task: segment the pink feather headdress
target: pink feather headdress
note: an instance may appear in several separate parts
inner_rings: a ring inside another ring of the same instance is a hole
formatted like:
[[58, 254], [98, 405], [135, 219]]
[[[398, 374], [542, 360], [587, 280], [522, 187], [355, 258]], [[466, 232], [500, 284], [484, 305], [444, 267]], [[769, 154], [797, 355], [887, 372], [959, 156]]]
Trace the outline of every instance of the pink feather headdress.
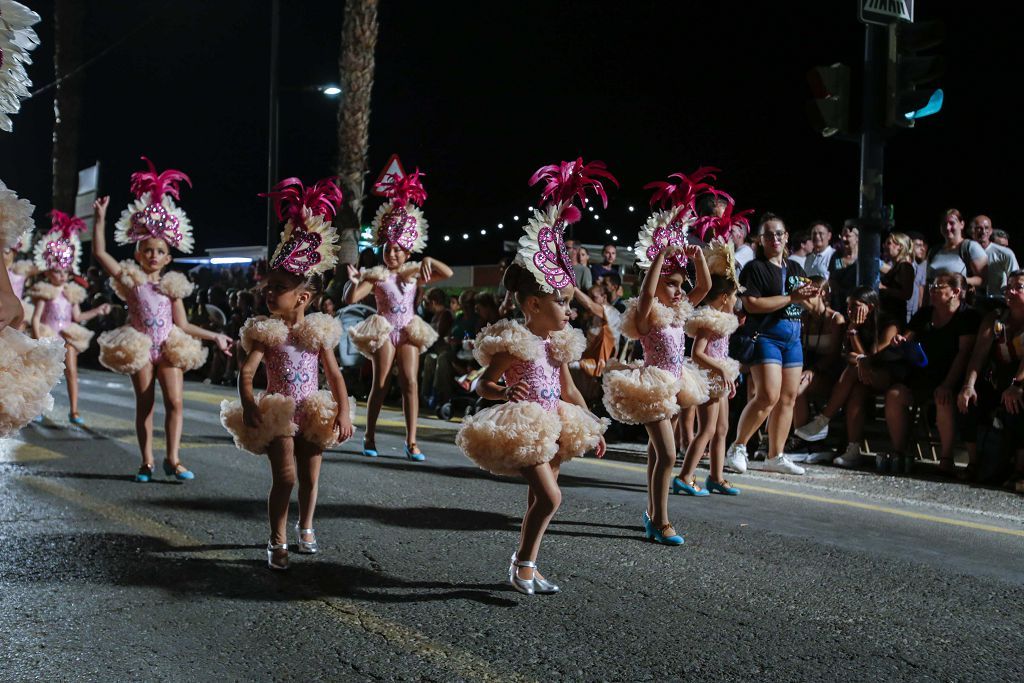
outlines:
[[693, 227], [694, 232], [703, 240], [708, 241], [712, 239], [726, 239], [734, 225], [742, 225], [748, 233], [750, 229], [749, 216], [753, 214], [753, 208], [738, 212], [735, 211], [735, 200], [726, 192], [712, 188], [708, 188], [708, 193], [726, 202], [725, 210], [721, 216], [710, 215], [697, 218]]
[[[655, 210], [641, 229], [634, 249], [638, 267], [647, 270], [660, 253], [670, 247], [684, 247], [687, 242], [687, 233], [695, 223], [696, 217], [695, 201], [699, 193], [712, 187], [704, 179], [714, 179], [718, 169], [713, 167], [701, 167], [690, 174], [676, 173], [669, 176], [670, 181], [656, 181], [646, 184], [643, 189], [654, 189], [649, 205], [662, 207]], [[677, 251], [663, 260], [662, 275], [685, 271], [689, 259], [682, 251]]]
[[142, 157], [149, 169], [131, 174], [131, 190], [136, 198], [122, 213], [116, 225], [115, 240], [119, 245], [133, 244], [149, 238], [163, 239], [169, 246], [186, 253], [191, 253], [194, 243], [191, 224], [183, 210], [175, 204], [174, 200], [180, 200], [180, 183], [184, 182], [191, 187], [191, 181], [185, 173], [172, 169], [157, 173], [155, 166], [146, 156]]
[[78, 274], [81, 254], [81, 242], [77, 234], [84, 231], [88, 228], [82, 219], [54, 209], [50, 214], [51, 220], [51, 229], [38, 240], [34, 249], [34, 263], [39, 270], [68, 270]]
[[391, 177], [380, 185], [381, 191], [390, 201], [380, 207], [372, 222], [372, 226], [378, 245], [397, 245], [409, 253], [420, 253], [426, 246], [428, 224], [420, 209], [428, 195], [420, 179], [424, 174], [417, 168], [414, 173], [398, 178]]
[[530, 177], [529, 186], [544, 182], [541, 198], [541, 208], [535, 209], [525, 228], [525, 234], [520, 238], [516, 261], [531, 271], [545, 293], [576, 285], [575, 273], [564, 245], [564, 232], [567, 225], [577, 222], [582, 216], [581, 210], [573, 202], [586, 203], [588, 190], [601, 200], [603, 207], [607, 207], [607, 196], [603, 184], [604, 180], [620, 185], [602, 161], [584, 162], [580, 159], [543, 166]]
[[258, 196], [271, 198], [278, 218], [286, 223], [280, 242], [271, 259], [270, 265], [272, 269], [281, 268], [293, 274], [306, 277], [326, 272], [337, 264], [338, 236], [332, 222], [343, 199], [341, 191], [333, 178], [322, 179], [307, 189], [297, 177], [290, 177], [276, 184], [272, 191]]

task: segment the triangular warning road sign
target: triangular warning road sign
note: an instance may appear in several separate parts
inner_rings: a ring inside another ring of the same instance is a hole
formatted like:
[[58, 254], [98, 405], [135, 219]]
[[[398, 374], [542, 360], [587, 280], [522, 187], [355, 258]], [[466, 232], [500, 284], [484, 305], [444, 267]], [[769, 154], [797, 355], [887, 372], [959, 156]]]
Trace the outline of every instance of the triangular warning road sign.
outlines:
[[383, 191], [385, 187], [393, 182], [406, 176], [404, 169], [397, 154], [392, 154], [373, 186], [371, 192], [377, 196], [385, 196]]

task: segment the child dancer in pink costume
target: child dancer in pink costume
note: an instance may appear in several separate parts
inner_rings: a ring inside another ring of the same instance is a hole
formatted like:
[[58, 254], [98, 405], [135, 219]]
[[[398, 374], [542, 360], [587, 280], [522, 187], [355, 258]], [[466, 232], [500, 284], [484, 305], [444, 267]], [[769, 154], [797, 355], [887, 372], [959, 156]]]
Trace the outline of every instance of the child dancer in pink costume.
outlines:
[[[684, 539], [671, 524], [668, 514], [668, 494], [675, 458], [675, 421], [681, 407], [698, 405], [708, 400], [707, 376], [684, 356], [684, 325], [693, 310], [693, 304], [701, 301], [709, 287], [710, 276], [700, 247], [686, 244], [687, 231], [696, 219], [694, 202], [697, 191], [708, 186], [699, 181], [709, 175], [711, 169], [700, 169], [691, 177], [675, 173], [676, 183], [650, 183], [647, 188], [657, 188], [651, 202], [668, 207], [651, 215], [640, 233], [635, 249], [638, 266], [647, 271], [638, 298], [628, 301], [623, 321], [623, 335], [641, 341], [645, 361], [606, 372], [603, 381], [605, 406], [613, 418], [628, 424], [644, 424], [649, 435], [647, 478], [648, 482], [648, 503], [642, 517], [646, 537], [655, 542], [672, 546], [683, 545]], [[686, 265], [691, 259], [696, 269], [696, 285], [687, 296], [682, 289], [686, 279]]]
[[[337, 233], [330, 223], [343, 197], [332, 179], [322, 180], [306, 191], [296, 177], [280, 182], [271, 194], [279, 218], [288, 221], [272, 260], [264, 291], [272, 317], [257, 316], [246, 321], [241, 332], [243, 347], [248, 353], [239, 375], [239, 401], [221, 403], [221, 422], [233, 435], [237, 446], [253, 453], [269, 455], [273, 481], [268, 501], [271, 536], [266, 550], [268, 567], [274, 570], [288, 569], [287, 518], [292, 488], [298, 478], [299, 519], [296, 524], [297, 552], [315, 553], [319, 550], [313, 526], [322, 451], [352, 437], [353, 427], [346, 387], [333, 352], [343, 334], [339, 321], [322, 313], [304, 314], [322, 291], [322, 274], [331, 270], [337, 262]], [[261, 362], [266, 363], [268, 383], [266, 394], [253, 394], [253, 378]], [[331, 391], [317, 390], [321, 363]]]
[[[65, 350], [63, 340], [56, 338], [34, 340], [16, 330], [23, 322], [23, 305], [8, 277], [9, 271], [5, 267], [0, 273], [0, 437], [5, 437], [16, 432], [31, 420], [54, 405], [49, 392], [59, 379], [64, 367]], [[34, 207], [26, 200], [19, 198], [0, 181], [0, 249], [6, 256], [15, 254], [22, 245], [27, 245], [33, 225], [32, 214]]]
[[190, 295], [194, 287], [182, 273], [161, 273], [172, 262], [171, 247], [190, 254], [193, 247], [192, 227], [184, 211], [173, 202], [179, 198], [179, 182], [191, 183], [185, 174], [173, 169], [158, 174], [152, 163], [144, 157], [149, 170], [132, 174], [131, 189], [136, 198], [122, 213], [116, 225], [115, 240], [119, 245], [135, 244], [134, 261], [117, 262], [106, 250], [105, 223], [109, 197], [100, 198], [94, 204], [96, 215], [93, 245], [93, 256], [109, 275], [115, 292], [129, 307], [129, 324], [100, 335], [100, 362], [112, 371], [131, 376], [136, 398], [136, 431], [143, 462], [135, 478], [139, 482], [149, 482], [155, 472], [152, 439], [156, 381], [160, 383], [164, 400], [166, 451], [163, 467], [164, 473], [179, 480], [193, 479], [195, 475], [180, 463], [179, 451], [183, 420], [183, 372], [201, 367], [206, 362], [207, 352], [199, 340], [213, 341], [225, 354], [230, 354], [232, 339], [188, 323], [182, 299]]
[[107, 303], [83, 313], [79, 306], [86, 298], [86, 291], [80, 286], [70, 281], [70, 273], [80, 274], [81, 245], [77, 233], [86, 229], [85, 222], [54, 209], [51, 213], [52, 229], [38, 240], [34, 249], [34, 263], [37, 270], [44, 273], [46, 280], [35, 283], [27, 293], [35, 305], [31, 324], [33, 336], [38, 339], [53, 337], [63, 339], [66, 345], [65, 375], [70, 406], [69, 421], [75, 425], [85, 424], [78, 412], [78, 391], [77, 356], [88, 348], [94, 334], [80, 324], [100, 315], [107, 315], [111, 310]]
[[[10, 244], [2, 249], [4, 264], [11, 291], [20, 302], [25, 319], [13, 326], [20, 331], [23, 331], [28, 320], [30, 320], [34, 309], [24, 301], [23, 297], [27, 279], [37, 274], [37, 269], [31, 259], [18, 259], [17, 255], [31, 247], [33, 230], [30, 226]], [[0, 181], [0, 193], [5, 192], [5, 186]], [[10, 195], [16, 198], [12, 191], [6, 190]], [[29, 217], [32, 209], [29, 208]]]
[[568, 306], [575, 284], [575, 275], [562, 240], [565, 226], [580, 219], [581, 213], [572, 201], [585, 199], [586, 189], [592, 189], [608, 205], [601, 178], [616, 182], [601, 161], [584, 165], [582, 159], [541, 168], [529, 183], [546, 182], [542, 200], [547, 207], [535, 210], [525, 229], [515, 261], [504, 273], [503, 283], [515, 295], [527, 324], [504, 319], [483, 329], [476, 338], [474, 356], [487, 369], [479, 381], [477, 392], [486, 399], [508, 401], [468, 417], [458, 433], [455, 443], [481, 468], [503, 476], [521, 475], [528, 481], [529, 493], [518, 549], [512, 556], [507, 578], [514, 589], [528, 595], [559, 592], [559, 587], [545, 579], [537, 570], [536, 561], [543, 536], [562, 499], [557, 480], [561, 464], [592, 449], [602, 458], [606, 447], [602, 436], [609, 423], [592, 415], [571, 377], [568, 364], [579, 359], [586, 345], [582, 332], [568, 326]]
[[418, 284], [443, 280], [452, 276], [452, 270], [446, 264], [426, 256], [421, 263], [408, 261], [411, 254], [420, 252], [426, 247], [428, 223], [419, 209], [427, 195], [420, 181], [421, 172], [417, 169], [413, 174], [392, 181], [383, 191], [392, 201], [380, 207], [373, 221], [377, 244], [382, 247], [384, 265], [360, 272], [349, 265], [348, 272], [351, 284], [345, 296], [345, 303], [350, 305], [374, 293], [378, 312], [349, 330], [349, 336], [361, 354], [372, 361], [374, 378], [367, 406], [367, 421], [362, 453], [370, 458], [378, 455], [375, 442], [376, 423], [390, 382], [392, 365], [397, 359], [407, 433], [404, 453], [412, 461], [423, 461], [425, 457], [416, 443], [417, 432], [419, 356], [437, 341], [437, 332], [415, 313]]
[[[716, 239], [706, 249], [706, 258], [711, 274], [711, 287], [702, 306], [695, 311], [686, 322], [685, 332], [694, 338], [691, 356], [694, 361], [709, 372], [709, 401], [697, 407], [699, 430], [689, 446], [678, 478], [673, 480], [673, 492], [701, 496], [715, 493], [737, 496], [741, 491], [725, 480], [723, 470], [729, 421], [729, 400], [735, 395], [737, 379], [739, 375], [739, 362], [728, 356], [729, 337], [737, 330], [738, 321], [734, 312], [738, 288], [732, 243]], [[695, 469], [710, 443], [710, 472], [702, 489], [696, 484]]]

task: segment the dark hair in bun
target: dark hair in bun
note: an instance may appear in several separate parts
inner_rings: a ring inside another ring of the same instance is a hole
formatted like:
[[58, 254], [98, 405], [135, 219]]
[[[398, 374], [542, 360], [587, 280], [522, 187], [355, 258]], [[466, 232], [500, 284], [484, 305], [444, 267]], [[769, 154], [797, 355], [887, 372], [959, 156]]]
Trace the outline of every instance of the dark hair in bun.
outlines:
[[545, 294], [533, 274], [526, 268], [513, 261], [506, 269], [503, 275], [503, 285], [510, 292], [514, 293], [519, 304], [521, 306], [526, 298], [532, 296], [542, 296]]

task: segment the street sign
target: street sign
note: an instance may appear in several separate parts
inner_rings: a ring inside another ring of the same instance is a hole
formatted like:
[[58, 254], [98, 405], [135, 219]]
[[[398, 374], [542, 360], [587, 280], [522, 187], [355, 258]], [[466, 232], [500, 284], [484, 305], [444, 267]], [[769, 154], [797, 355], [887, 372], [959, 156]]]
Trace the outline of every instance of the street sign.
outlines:
[[385, 196], [384, 188], [396, 180], [404, 178], [406, 174], [397, 154], [392, 154], [380, 175], [374, 184], [371, 191], [375, 196]]
[[913, 23], [914, 9], [914, 0], [858, 0], [858, 16], [861, 22], [865, 23], [885, 25], [900, 22]]
[[86, 223], [87, 229], [80, 234], [80, 241], [87, 242], [92, 241], [94, 220], [92, 205], [97, 196], [99, 176], [99, 162], [90, 167], [80, 170], [78, 174], [78, 189], [75, 204], [75, 215], [80, 218]]

